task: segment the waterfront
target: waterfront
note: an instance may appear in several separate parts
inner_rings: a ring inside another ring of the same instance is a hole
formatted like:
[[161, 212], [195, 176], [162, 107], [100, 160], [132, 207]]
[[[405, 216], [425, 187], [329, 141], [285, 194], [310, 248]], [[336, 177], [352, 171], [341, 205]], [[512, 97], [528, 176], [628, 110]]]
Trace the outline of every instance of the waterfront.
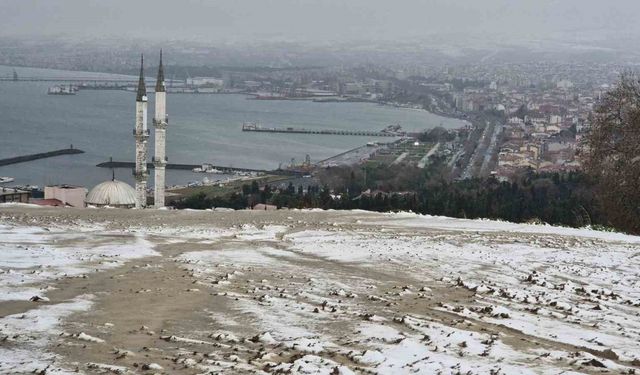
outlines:
[[[242, 122], [256, 121], [265, 126], [302, 127], [312, 129], [380, 130], [391, 124], [400, 123], [406, 131], [416, 131], [441, 125], [450, 128], [464, 127], [463, 121], [441, 117], [424, 111], [402, 109], [365, 103], [315, 103], [307, 101], [262, 101], [248, 100], [242, 95], [193, 95], [177, 94], [168, 96], [169, 127], [168, 131], [167, 154], [171, 163], [197, 164], [205, 162], [226, 166], [266, 169], [274, 169], [294, 158], [299, 162], [309, 153], [313, 161], [324, 159], [371, 141], [372, 137], [290, 134], [242, 133]], [[90, 187], [111, 177], [111, 171], [94, 166], [111, 158], [121, 161], [133, 161], [134, 143], [131, 133], [134, 123], [134, 93], [122, 91], [80, 91], [76, 96], [61, 96], [47, 95], [48, 82], [5, 82], [0, 85], [0, 158], [46, 151], [71, 145], [85, 151], [83, 155], [71, 155], [0, 167], [0, 175], [16, 177], [15, 184], [33, 184], [40, 185], [61, 183], [78, 184]], [[103, 77], [111, 75], [96, 73], [83, 73], [24, 68], [15, 68], [19, 75]], [[167, 184], [183, 184], [192, 180], [199, 180], [206, 176], [185, 171], [171, 171], [167, 175]], [[129, 170], [117, 169], [115, 177], [132, 184], [133, 180]], [[0, 66], [0, 76], [11, 75], [13, 68]], [[149, 94], [150, 114], [153, 110], [153, 93]], [[150, 140], [150, 157], [153, 149], [153, 136]]]

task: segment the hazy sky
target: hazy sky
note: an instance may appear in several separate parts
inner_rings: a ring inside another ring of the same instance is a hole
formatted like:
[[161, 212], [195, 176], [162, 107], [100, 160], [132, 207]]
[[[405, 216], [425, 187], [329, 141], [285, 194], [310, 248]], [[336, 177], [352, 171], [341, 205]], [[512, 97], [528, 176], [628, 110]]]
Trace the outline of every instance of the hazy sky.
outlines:
[[640, 0], [0, 0], [0, 35], [73, 35], [83, 37], [116, 37], [196, 39], [203, 41], [239, 41], [273, 39], [316, 40], [389, 39], [427, 36], [433, 33], [467, 35], [490, 34], [512, 38], [525, 35], [531, 38], [562, 34], [571, 38], [589, 37], [600, 30], [619, 34], [637, 34], [640, 30]]

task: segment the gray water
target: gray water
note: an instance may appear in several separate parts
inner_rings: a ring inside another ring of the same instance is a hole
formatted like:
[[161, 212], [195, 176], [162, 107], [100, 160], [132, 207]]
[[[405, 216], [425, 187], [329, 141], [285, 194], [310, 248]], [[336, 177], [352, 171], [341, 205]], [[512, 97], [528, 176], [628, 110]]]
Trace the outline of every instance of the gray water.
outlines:
[[[211, 163], [216, 165], [262, 169], [274, 169], [295, 159], [301, 162], [308, 153], [313, 161], [321, 160], [377, 139], [370, 137], [288, 134], [254, 133], [241, 131], [242, 122], [255, 121], [264, 126], [340, 129], [379, 130], [391, 124], [400, 123], [405, 130], [412, 131], [441, 126], [454, 129], [465, 125], [462, 121], [446, 118], [422, 111], [395, 108], [367, 103], [316, 103], [305, 101], [264, 101], [248, 100], [242, 95], [206, 95], [168, 94], [169, 127], [167, 133], [167, 154], [170, 162], [192, 164]], [[120, 161], [133, 161], [135, 147], [132, 132], [134, 125], [135, 93], [122, 91], [81, 91], [75, 96], [47, 95], [47, 89], [56, 83], [48, 82], [0, 82], [0, 158], [49, 151], [72, 146], [84, 150], [85, 154], [64, 156], [0, 167], [0, 176], [10, 176], [16, 178], [15, 184], [45, 185], [50, 184], [77, 184], [91, 187], [111, 177], [111, 170], [94, 166], [111, 158]], [[109, 74], [60, 71], [26, 68], [15, 68], [20, 76], [61, 77], [65, 76], [103, 77]], [[173, 185], [201, 179], [204, 175], [183, 171], [168, 170], [166, 184]], [[133, 180], [130, 169], [115, 169], [117, 178], [132, 184]], [[149, 92], [149, 125], [152, 135], [153, 94]], [[10, 76], [14, 68], [0, 65], [0, 76]], [[149, 157], [153, 156], [153, 135], [150, 139]]]

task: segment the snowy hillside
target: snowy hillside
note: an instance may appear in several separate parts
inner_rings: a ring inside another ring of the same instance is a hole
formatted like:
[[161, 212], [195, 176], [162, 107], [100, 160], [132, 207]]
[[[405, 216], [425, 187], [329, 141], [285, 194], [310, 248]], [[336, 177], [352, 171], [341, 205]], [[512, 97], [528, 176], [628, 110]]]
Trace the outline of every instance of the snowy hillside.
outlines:
[[49, 367], [46, 373], [139, 373], [196, 374], [200, 373], [407, 374], [505, 374], [634, 373], [640, 369], [640, 237], [586, 230], [398, 214], [306, 211], [254, 212], [195, 212], [40, 209], [0, 206], [0, 374], [28, 373]]

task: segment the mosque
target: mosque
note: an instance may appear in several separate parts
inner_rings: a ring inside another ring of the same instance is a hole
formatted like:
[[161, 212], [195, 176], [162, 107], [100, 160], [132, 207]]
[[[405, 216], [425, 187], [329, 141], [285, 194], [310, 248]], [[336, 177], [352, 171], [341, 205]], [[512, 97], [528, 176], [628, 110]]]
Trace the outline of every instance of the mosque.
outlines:
[[[103, 182], [92, 189], [86, 197], [86, 204], [98, 207], [108, 206], [122, 208], [147, 208], [147, 182], [149, 175], [147, 168], [148, 152], [148, 141], [150, 133], [147, 126], [147, 113], [148, 101], [144, 76], [144, 58], [141, 57], [140, 74], [137, 89], [135, 126], [133, 133], [136, 144], [135, 168], [133, 172], [135, 183], [135, 189], [124, 182], [117, 180], [113, 177], [111, 181]], [[166, 131], [168, 124], [168, 117], [166, 113], [166, 89], [162, 59], [162, 51], [160, 51], [160, 60], [155, 89], [155, 108], [153, 121], [155, 141], [154, 155], [152, 159], [154, 167], [154, 208], [161, 208], [165, 206], [165, 175], [167, 160], [165, 149], [166, 143]]]

